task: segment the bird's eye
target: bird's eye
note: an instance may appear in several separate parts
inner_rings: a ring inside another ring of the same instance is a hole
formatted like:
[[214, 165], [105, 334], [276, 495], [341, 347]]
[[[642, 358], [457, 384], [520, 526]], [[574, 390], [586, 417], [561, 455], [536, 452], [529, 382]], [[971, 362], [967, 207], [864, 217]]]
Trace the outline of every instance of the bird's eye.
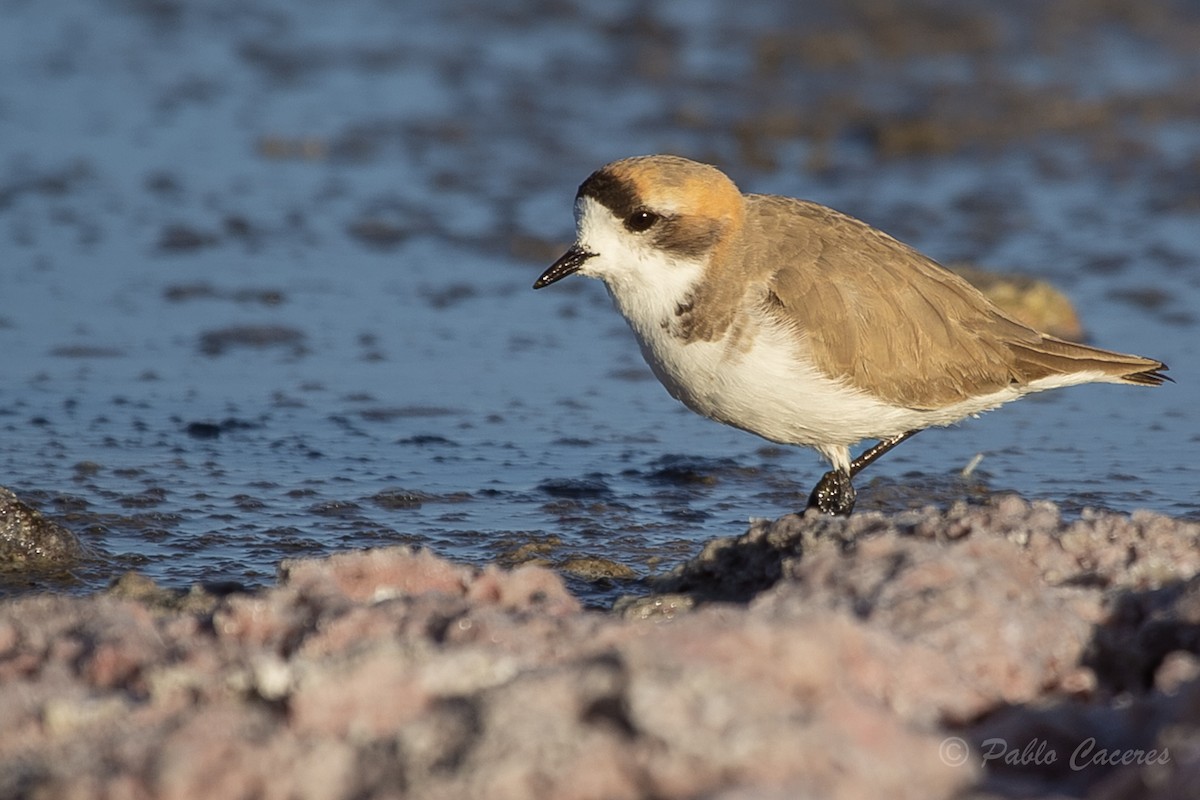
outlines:
[[647, 230], [653, 226], [661, 219], [660, 215], [645, 209], [639, 209], [630, 214], [624, 221], [624, 226], [632, 232], [642, 232]]

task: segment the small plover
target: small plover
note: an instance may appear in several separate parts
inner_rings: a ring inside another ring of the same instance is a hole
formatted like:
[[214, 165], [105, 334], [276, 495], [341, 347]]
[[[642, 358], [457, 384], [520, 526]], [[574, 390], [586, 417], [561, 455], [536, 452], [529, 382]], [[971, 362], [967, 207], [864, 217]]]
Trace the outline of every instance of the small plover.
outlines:
[[[536, 290], [574, 273], [600, 278], [637, 337], [644, 358], [667, 391], [693, 411], [776, 442], [814, 447], [831, 465], [809, 497], [809, 506], [828, 514], [849, 515], [856, 501], [852, 477], [887, 451], [923, 428], [948, 425], [1034, 392], [1095, 381], [1150, 386], [1168, 381], [1162, 361], [1068, 342], [1030, 328], [999, 309], [971, 285], [921, 253], [857, 219], [812, 202], [774, 195], [745, 194], [717, 168], [676, 156], [654, 155], [614, 161], [595, 172], [580, 185], [575, 202], [577, 242], [533, 283]], [[849, 448], [863, 440], [879, 440], [852, 460]]]

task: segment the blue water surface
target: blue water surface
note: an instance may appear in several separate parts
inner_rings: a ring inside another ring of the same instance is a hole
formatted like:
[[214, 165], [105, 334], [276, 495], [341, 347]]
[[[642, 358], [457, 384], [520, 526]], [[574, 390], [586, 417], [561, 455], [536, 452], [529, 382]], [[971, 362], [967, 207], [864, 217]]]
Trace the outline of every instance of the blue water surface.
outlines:
[[[837, 5], [764, 3], [747, 10], [716, 2], [646, 8], [637, 3], [305, 2], [0, 1], [0, 293], [0, 482], [75, 531], [103, 557], [64, 588], [93, 589], [132, 566], [173, 587], [203, 581], [266, 582], [281, 558], [405, 542], [476, 563], [539, 555], [556, 564], [582, 553], [631, 565], [639, 576], [670, 567], [715, 536], [739, 533], [750, 519], [798, 510], [824, 466], [812, 452], [773, 445], [685, 412], [654, 381], [600, 284], [575, 278], [535, 294], [530, 283], [571, 240], [573, 191], [590, 171], [614, 157], [672, 151], [721, 164], [745, 189], [810, 197], [867, 219], [940, 259], [1026, 272], [1053, 282], [1073, 299], [1094, 344], [1163, 358], [1178, 382], [1153, 391], [1094, 385], [1035, 397], [951, 429], [922, 433], [860, 478], [860, 508], [892, 509], [1009, 491], [1060, 502], [1069, 515], [1089, 506], [1200, 517], [1197, 316], [1200, 299], [1200, 135], [1193, 102], [1200, 52], [1161, 32], [1079, 21], [1083, 34], [1051, 48], [1038, 35], [1038, 19], [974, 4], [946, 4], [947, 20], [978, 14], [980, 42], [937, 46], [919, 26], [895, 53]], [[931, 113], [930, 144], [889, 151], [890, 126]], [[961, 115], [929, 112], [942, 101], [962, 104]]]

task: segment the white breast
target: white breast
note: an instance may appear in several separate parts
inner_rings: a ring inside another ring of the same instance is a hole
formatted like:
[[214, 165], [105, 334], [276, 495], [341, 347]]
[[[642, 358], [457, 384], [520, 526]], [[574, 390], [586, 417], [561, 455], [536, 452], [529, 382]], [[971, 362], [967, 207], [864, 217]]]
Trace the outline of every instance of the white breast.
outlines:
[[[938, 410], [919, 410], [893, 405], [824, 375], [804, 355], [803, 340], [751, 306], [742, 309], [744, 327], [739, 342], [728, 336], [719, 340], [686, 342], [670, 332], [676, 309], [691, 283], [676, 263], [675, 280], [648, 288], [645, 283], [609, 289], [616, 305], [637, 335], [645, 361], [670, 394], [695, 412], [780, 443], [814, 446], [837, 462], [841, 460], [840, 451], [865, 439], [880, 439], [931, 426], [947, 425], [1018, 398], [1023, 392], [1013, 387]], [[1051, 388], [1034, 385], [1028, 389]]]
[[848, 447], [864, 439], [880, 439], [931, 426], [949, 424], [1017, 398], [1022, 392], [1013, 388], [934, 411], [923, 411], [893, 405], [820, 372], [806, 353], [804, 339], [745, 299], [736, 314], [738, 333], [713, 341], [688, 341], [678, 335], [678, 310], [705, 272], [703, 261], [679, 259], [630, 238], [609, 214], [588, 201], [581, 204], [580, 241], [594, 255], [579, 272], [603, 279], [615, 304], [637, 335], [644, 358], [670, 394], [698, 413], [780, 443], [814, 446], [839, 467], [848, 466]]
[[750, 306], [742, 309], [744, 317], [739, 340], [735, 343], [729, 336], [715, 341], [684, 341], [672, 332], [678, 307], [703, 272], [703, 264], [663, 259], [663, 263], [653, 265], [654, 281], [605, 274], [604, 278], [615, 304], [637, 335], [645, 361], [670, 394], [698, 413], [781, 443], [809, 445], [850, 445], [864, 438], [877, 438], [903, 432], [908, 411], [884, 403], [819, 373], [811, 361], [803, 357], [803, 347], [793, 334]]
[[712, 342], [684, 342], [659, 325], [645, 326], [634, 325], [646, 361], [669, 392], [693, 411], [780, 443], [816, 446], [829, 445], [847, 446], [866, 438], [879, 438], [906, 431], [907, 410], [893, 407], [819, 373], [790, 332], [779, 329], [764, 317], [749, 322], [742, 335], [752, 341], [735, 343], [728, 337]]

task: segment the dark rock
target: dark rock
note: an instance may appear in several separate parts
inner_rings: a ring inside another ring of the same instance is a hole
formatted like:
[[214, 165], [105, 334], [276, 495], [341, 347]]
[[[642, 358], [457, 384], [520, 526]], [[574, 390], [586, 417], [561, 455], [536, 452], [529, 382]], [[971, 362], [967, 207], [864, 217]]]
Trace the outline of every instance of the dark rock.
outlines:
[[23, 502], [9, 489], [0, 486], [0, 568], [62, 567], [69, 566], [87, 555], [87, 551], [74, 534], [63, 526], [48, 519], [37, 510]]
[[219, 437], [221, 430], [220, 425], [207, 422], [192, 422], [187, 425], [186, 430], [187, 435], [199, 439], [214, 439]]
[[565, 478], [543, 480], [538, 486], [540, 490], [554, 497], [572, 498], [576, 499], [585, 498], [595, 498], [609, 495], [611, 491], [605, 482], [599, 479], [587, 478], [573, 479]]
[[235, 347], [261, 348], [281, 347], [290, 351], [294, 355], [302, 355], [305, 351], [305, 335], [299, 330], [283, 326], [271, 325], [240, 325], [204, 332], [200, 338], [200, 351], [206, 355], [215, 356], [221, 355]]
[[175, 253], [192, 251], [212, 246], [218, 243], [218, 237], [211, 232], [199, 230], [189, 226], [177, 224], [168, 226], [161, 232], [158, 247], [161, 251]]

